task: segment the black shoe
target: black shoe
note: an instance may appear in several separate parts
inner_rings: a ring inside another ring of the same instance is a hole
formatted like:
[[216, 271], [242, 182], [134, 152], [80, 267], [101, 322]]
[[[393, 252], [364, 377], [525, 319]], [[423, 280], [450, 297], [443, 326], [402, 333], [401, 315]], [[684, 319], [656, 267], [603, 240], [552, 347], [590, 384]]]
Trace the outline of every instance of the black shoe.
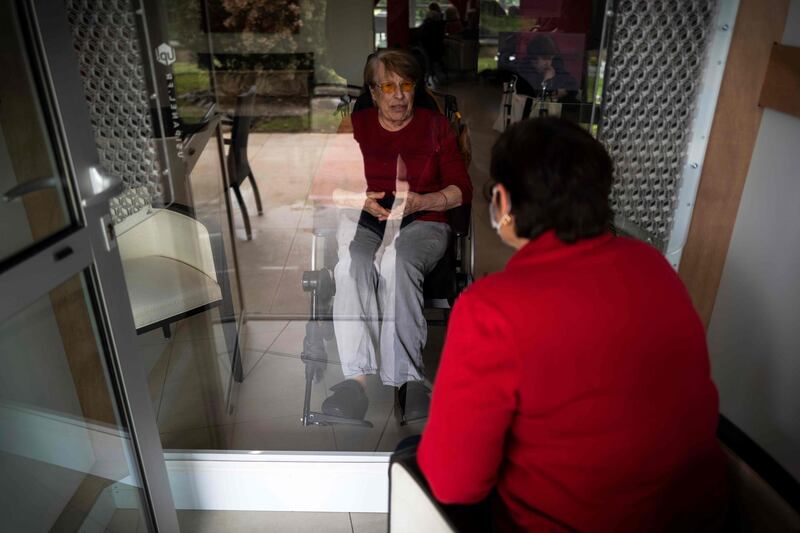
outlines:
[[430, 404], [429, 391], [421, 381], [411, 381], [402, 385], [399, 389], [397, 395], [397, 400], [400, 411], [401, 425], [427, 418]]
[[322, 411], [324, 414], [355, 419], [364, 419], [368, 406], [368, 399], [362, 386], [356, 380], [348, 379], [330, 388], [335, 393], [322, 402]]

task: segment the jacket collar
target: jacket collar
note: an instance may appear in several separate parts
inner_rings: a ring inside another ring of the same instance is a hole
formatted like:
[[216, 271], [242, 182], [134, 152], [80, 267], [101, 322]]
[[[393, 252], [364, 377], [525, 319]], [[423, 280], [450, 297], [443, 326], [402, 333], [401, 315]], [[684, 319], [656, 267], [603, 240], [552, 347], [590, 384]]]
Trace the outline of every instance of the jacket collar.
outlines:
[[616, 238], [612, 233], [607, 231], [595, 237], [580, 240], [572, 244], [565, 243], [557, 237], [554, 230], [550, 230], [543, 233], [536, 238], [530, 241], [516, 252], [507, 263], [507, 268], [519, 263], [531, 260], [538, 262], [554, 258], [581, 252], [607, 243]]

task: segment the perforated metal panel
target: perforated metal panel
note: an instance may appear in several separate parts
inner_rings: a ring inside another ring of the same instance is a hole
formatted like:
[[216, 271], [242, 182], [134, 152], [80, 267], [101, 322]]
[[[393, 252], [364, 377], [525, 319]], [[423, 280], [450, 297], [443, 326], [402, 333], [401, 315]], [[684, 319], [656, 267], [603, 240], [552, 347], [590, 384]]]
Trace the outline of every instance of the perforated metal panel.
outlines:
[[153, 146], [150, 107], [131, 0], [67, 0], [66, 5], [74, 43], [78, 56], [92, 124], [101, 164], [105, 171], [122, 179], [125, 184], [125, 191], [111, 202], [112, 216], [115, 223], [145, 206], [163, 203], [163, 192], [157, 155]]
[[618, 217], [628, 225], [632, 224], [647, 240], [664, 250], [672, 227], [691, 124], [716, 2], [712, 0], [656, 0], [646, 1], [623, 0], [614, 3], [614, 24], [604, 98], [604, 112], [599, 137], [611, 154], [616, 166], [616, 180], [612, 193], [612, 204]]

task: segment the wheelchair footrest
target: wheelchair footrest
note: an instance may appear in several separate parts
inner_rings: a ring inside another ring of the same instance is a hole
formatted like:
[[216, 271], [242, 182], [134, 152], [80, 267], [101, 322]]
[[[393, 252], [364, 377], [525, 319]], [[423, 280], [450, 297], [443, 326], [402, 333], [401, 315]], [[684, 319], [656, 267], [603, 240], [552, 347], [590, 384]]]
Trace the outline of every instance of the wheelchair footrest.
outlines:
[[349, 418], [310, 411], [303, 425], [317, 425], [321, 426], [340, 425], [348, 425], [360, 427], [372, 428], [374, 427], [372, 423], [366, 420]]

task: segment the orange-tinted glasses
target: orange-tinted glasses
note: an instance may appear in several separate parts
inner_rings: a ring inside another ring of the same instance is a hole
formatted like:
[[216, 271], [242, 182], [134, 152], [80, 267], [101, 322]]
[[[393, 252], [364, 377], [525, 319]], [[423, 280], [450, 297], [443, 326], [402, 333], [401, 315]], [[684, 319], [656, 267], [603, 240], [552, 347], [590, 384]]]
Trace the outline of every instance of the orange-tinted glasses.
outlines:
[[[380, 89], [382, 93], [388, 95], [393, 94], [396, 92], [398, 84], [391, 82], [384, 83], [374, 84], [375, 87]], [[414, 89], [416, 83], [410, 82], [406, 81], [399, 83], [400, 90], [404, 93], [411, 93]]]

